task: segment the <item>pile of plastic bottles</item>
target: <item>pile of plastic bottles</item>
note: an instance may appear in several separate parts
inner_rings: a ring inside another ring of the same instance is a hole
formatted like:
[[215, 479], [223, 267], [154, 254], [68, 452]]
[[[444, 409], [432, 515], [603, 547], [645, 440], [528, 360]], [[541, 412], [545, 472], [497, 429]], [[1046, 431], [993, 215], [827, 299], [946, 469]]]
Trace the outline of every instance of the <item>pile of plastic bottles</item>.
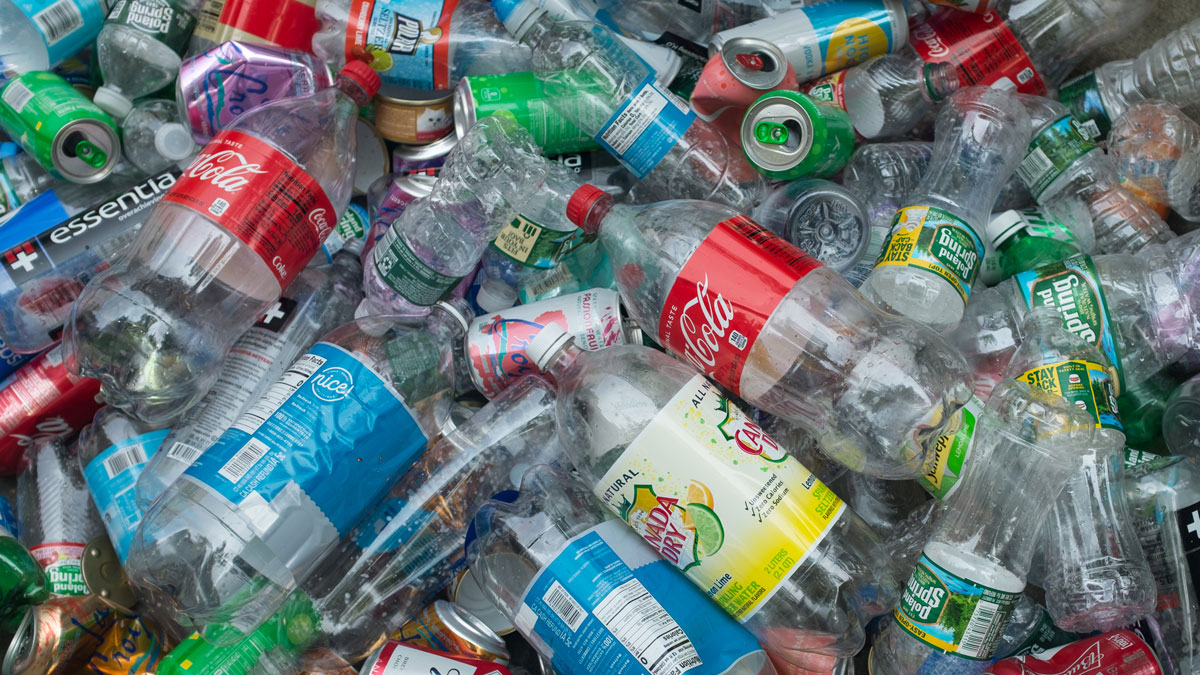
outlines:
[[1190, 22], [1165, 28], [1131, 60], [1109, 56], [1157, 7], [1144, 0], [316, 0], [0, 0], [0, 476], [0, 541], [0, 674], [669, 675], [1200, 675], [1200, 127], [1184, 110], [1200, 104], [1200, 7], [1191, 0], [1156, 0]]

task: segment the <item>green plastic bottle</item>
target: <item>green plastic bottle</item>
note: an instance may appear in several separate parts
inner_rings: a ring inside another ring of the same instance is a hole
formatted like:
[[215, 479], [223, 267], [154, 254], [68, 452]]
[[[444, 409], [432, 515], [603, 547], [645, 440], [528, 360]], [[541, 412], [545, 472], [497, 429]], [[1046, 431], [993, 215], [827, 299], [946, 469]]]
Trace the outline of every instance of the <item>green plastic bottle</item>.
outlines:
[[42, 567], [27, 549], [6, 529], [0, 526], [0, 631], [13, 634], [19, 625], [27, 607], [47, 601], [51, 593], [50, 586]]
[[1054, 221], [1034, 208], [1021, 211], [1010, 210], [994, 216], [987, 226], [987, 234], [994, 248], [1001, 257], [1001, 281], [1018, 273], [1063, 260], [1080, 252], [1068, 228]]

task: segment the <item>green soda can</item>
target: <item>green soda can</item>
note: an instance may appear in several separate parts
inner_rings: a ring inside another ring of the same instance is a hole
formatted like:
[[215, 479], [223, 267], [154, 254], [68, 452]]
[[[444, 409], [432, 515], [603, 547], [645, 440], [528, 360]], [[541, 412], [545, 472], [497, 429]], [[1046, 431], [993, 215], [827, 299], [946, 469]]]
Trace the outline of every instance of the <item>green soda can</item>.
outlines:
[[825, 178], [833, 176], [845, 166], [855, 148], [854, 128], [848, 114], [840, 108], [798, 92], [781, 90], [769, 92], [758, 98], [747, 110], [741, 126], [741, 140], [744, 154], [757, 171], [770, 178], [788, 180], [808, 177]]
[[[475, 122], [503, 110], [511, 112], [521, 126], [528, 130], [547, 156], [596, 150], [600, 147], [593, 139], [557, 111], [564, 102], [558, 101], [552, 106], [532, 71], [506, 74], [471, 76], [464, 78], [456, 89], [454, 96], [454, 118], [456, 135], [461, 138]], [[596, 106], [590, 105], [586, 92], [580, 92], [576, 105], [583, 111], [596, 110]], [[597, 128], [608, 120], [606, 115], [596, 123]]]
[[9, 81], [0, 91], [0, 128], [17, 142], [55, 178], [82, 184], [97, 183], [110, 175], [120, 159], [120, 144], [116, 123], [112, 118], [58, 75], [42, 71], [32, 71]]

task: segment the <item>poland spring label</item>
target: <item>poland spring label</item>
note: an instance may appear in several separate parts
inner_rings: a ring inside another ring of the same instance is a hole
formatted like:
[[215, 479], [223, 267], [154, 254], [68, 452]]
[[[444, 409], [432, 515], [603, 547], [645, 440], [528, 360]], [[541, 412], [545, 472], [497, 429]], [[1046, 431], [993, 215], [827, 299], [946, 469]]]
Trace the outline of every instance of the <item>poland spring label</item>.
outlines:
[[188, 41], [196, 24], [196, 19], [191, 12], [174, 0], [117, 0], [106, 20], [106, 25], [118, 25], [141, 33], [166, 46], [176, 53], [182, 52]]
[[388, 286], [410, 303], [420, 306], [432, 306], [442, 299], [461, 281], [462, 277], [443, 274], [432, 267], [414, 250], [398, 227], [390, 227], [372, 251], [372, 261], [379, 275]]
[[1066, 172], [1081, 158], [1099, 147], [1082, 125], [1069, 114], [1058, 119], [1035, 137], [1029, 145], [1024, 158], [1015, 170], [1036, 200], [1040, 198], [1047, 188]]
[[1062, 397], [1096, 421], [1096, 426], [1123, 431], [1111, 376], [1106, 368], [1092, 361], [1073, 359], [1046, 364], [1023, 373], [1017, 379], [1048, 392]]
[[895, 266], [922, 269], [943, 279], [950, 284], [966, 304], [981, 267], [984, 254], [984, 245], [977, 233], [966, 221], [944, 210], [926, 206], [911, 206], [900, 209], [894, 219], [891, 232], [880, 257], [876, 263], [876, 268]]
[[986, 405], [979, 398], [972, 396], [964, 406], [956, 413], [957, 419], [953, 424], [953, 430], [939, 437], [935, 445], [935, 457], [931, 467], [916, 480], [936, 499], [945, 499], [955, 490], [963, 476], [963, 470], [976, 439], [975, 429]]

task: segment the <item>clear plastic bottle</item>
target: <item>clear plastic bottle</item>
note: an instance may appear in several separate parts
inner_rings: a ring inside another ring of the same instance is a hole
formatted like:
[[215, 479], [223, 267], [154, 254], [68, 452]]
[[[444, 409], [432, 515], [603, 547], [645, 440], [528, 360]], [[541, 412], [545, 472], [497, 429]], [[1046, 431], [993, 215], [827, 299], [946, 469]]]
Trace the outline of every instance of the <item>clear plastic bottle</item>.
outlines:
[[[587, 232], [596, 232], [609, 257], [625, 307], [643, 330], [673, 353], [697, 366], [748, 403], [805, 428], [828, 454], [852, 469], [887, 478], [915, 478], [935, 455], [933, 445], [950, 418], [969, 398], [969, 369], [959, 353], [932, 330], [913, 321], [885, 313], [866, 300], [845, 279], [730, 207], [707, 202], [679, 200], [640, 207], [614, 204], [596, 188], [585, 186], [572, 197], [567, 214]], [[748, 270], [757, 270], [753, 283], [746, 283]]]
[[[18, 208], [54, 185], [56, 181], [44, 170], [34, 157], [24, 152], [18, 152], [0, 159], [0, 223], [8, 219]], [[61, 182], [60, 185], [78, 185]]]
[[975, 469], [965, 475], [944, 509], [940, 509], [931, 535], [891, 622], [887, 620], [873, 651], [874, 672], [878, 675], [960, 675], [983, 672], [999, 647], [1007, 620], [1026, 584], [1025, 577], [1049, 511], [1071, 475], [1078, 471], [1094, 432], [1092, 419], [1061, 398], [1050, 396], [1019, 381], [1007, 380], [995, 391], [977, 425], [980, 443], [972, 452]]
[[849, 274], [857, 269], [866, 255], [872, 239], [872, 227], [857, 196], [844, 187], [830, 181], [819, 179], [807, 179], [789, 182], [773, 188], [752, 213], [755, 220], [849, 279]]
[[253, 405], [155, 501], [134, 538], [126, 568], [131, 580], [169, 598], [181, 624], [203, 632], [208, 640], [227, 645], [254, 630], [278, 610], [290, 592], [304, 583], [317, 565], [385, 495], [388, 489], [447, 427], [453, 383], [452, 347], [460, 341], [467, 324], [460, 310], [445, 304], [423, 321], [376, 317], [353, 321], [330, 332], [283, 373], [272, 387]]
[[619, 516], [760, 640], [774, 661], [802, 666], [809, 653], [837, 656], [851, 656], [864, 645], [863, 624], [892, 607], [899, 591], [892, 566], [879, 537], [846, 505], [718, 391], [712, 383], [692, 367], [646, 346], [620, 345], [593, 352], [582, 351], [559, 325], [546, 326], [527, 348], [532, 360], [558, 384], [557, 421], [561, 444], [583, 480], [610, 511]]
[[[595, 0], [593, 4], [599, 9], [595, 17], [597, 21], [649, 41], [654, 41], [669, 32], [701, 44], [708, 43], [715, 32], [731, 28], [766, 17], [770, 13], [765, 3], [758, 0], [700, 0], [683, 4], [669, 0]], [[782, 4], [790, 7], [792, 3], [785, 0]]]
[[1175, 105], [1164, 101], [1142, 101], [1131, 105], [1114, 123], [1109, 137], [1108, 150], [1123, 184], [1162, 216], [1166, 218], [1168, 207], [1183, 218], [1193, 222], [1200, 221], [1200, 153], [1200, 126]]
[[152, 174], [177, 166], [184, 165], [185, 161], [196, 154], [201, 149], [193, 140], [191, 132], [179, 119], [177, 106], [174, 101], [159, 99], [139, 101], [125, 119], [122, 126], [124, 156], [144, 174]]
[[338, 252], [332, 265], [306, 268], [275, 305], [252, 327], [239, 338], [223, 361], [216, 381], [196, 407], [177, 423], [163, 443], [163, 451], [153, 456], [137, 480], [136, 501], [143, 512], [241, 415], [245, 408], [259, 400], [263, 394], [296, 359], [323, 335], [353, 318], [353, 310], [361, 299], [361, 266], [355, 244]]
[[49, 70], [64, 60], [73, 56], [93, 42], [108, 11], [108, 4], [103, 0], [70, 0], [67, 6], [55, 11], [46, 11], [52, 3], [44, 1], [27, 3], [33, 13], [28, 15], [15, 0], [0, 0], [0, 80], [28, 72]]
[[89, 282], [74, 306], [63, 336], [65, 357], [72, 372], [100, 380], [106, 400], [148, 422], [170, 418], [197, 402], [218, 376], [217, 365], [240, 334], [278, 300], [282, 292], [317, 253], [349, 201], [354, 176], [356, 115], [378, 86], [378, 78], [365, 65], [355, 61], [338, 76], [336, 85], [307, 97], [279, 100], [249, 111], [212, 141], [151, 213], [129, 255]]
[[1023, 106], [1007, 92], [991, 88], [971, 87], [952, 95], [938, 116], [934, 154], [923, 180], [895, 214], [891, 231], [873, 271], [861, 288], [865, 296], [881, 307], [939, 330], [953, 328], [962, 317], [985, 254], [982, 235], [1002, 186], [1017, 164], [1029, 136], [1029, 118]]
[[1090, 134], [1061, 103], [1042, 97], [1022, 96], [1022, 100], [1032, 118], [1034, 134], [1017, 172], [1040, 205], [1054, 217], [1069, 227], [1075, 235], [1083, 252], [1091, 252], [1093, 248], [1104, 253], [1133, 253], [1152, 243], [1168, 241], [1175, 236], [1159, 215], [1144, 202], [1122, 186], [1113, 160], [1090, 138]]
[[[987, 226], [986, 233], [990, 249], [1000, 256], [1000, 266], [998, 282], [1024, 271], [1041, 267], [1067, 258], [1081, 251], [1076, 244], [1045, 235], [1033, 229], [1025, 213], [1011, 210], [993, 216]], [[1071, 241], [1078, 241], [1071, 232]]]
[[1169, 397], [1162, 417], [1162, 433], [1167, 447], [1173, 455], [1200, 456], [1200, 401], [1200, 376], [1196, 376], [1179, 386]]
[[[724, 203], [747, 213], [765, 192], [765, 182], [746, 160], [739, 148], [715, 127], [696, 117], [687, 104], [655, 81], [655, 73], [610, 30], [602, 26], [578, 21], [557, 22], [532, 0], [495, 0], [492, 5], [507, 28], [522, 44], [534, 45], [533, 69], [552, 105], [559, 99], [575, 98], [570, 106], [563, 106], [558, 111], [584, 132], [593, 135], [641, 181], [634, 185], [634, 199], [644, 202], [675, 198], [703, 199]], [[615, 114], [636, 97], [650, 101], [650, 107], [636, 106], [628, 116]]]
[[94, 102], [121, 123], [133, 108], [133, 101], [146, 96], [171, 84], [178, 74], [183, 52], [196, 25], [201, 2], [197, 0], [116, 0], [96, 40], [96, 56], [104, 84], [95, 91]]
[[1130, 519], [1123, 487], [1125, 441], [1109, 362], [1097, 349], [1065, 329], [1056, 310], [1043, 307], [1029, 315], [1022, 330], [1027, 336], [1008, 367], [1008, 375], [1064, 399], [1090, 416], [1097, 429], [1082, 458], [1082, 467], [1068, 478], [1065, 490], [1053, 506], [1043, 534], [1046, 603], [1056, 625], [1073, 632], [1107, 631], [1125, 625], [1154, 610], [1154, 581]]
[[[603, 662], [622, 673], [648, 675], [653, 671], [644, 664], [651, 659], [662, 664], [685, 662], [694, 655], [696, 665], [687, 670], [695, 675], [772, 675], [776, 672], [758, 641], [620, 521], [611, 518], [583, 485], [561, 470], [541, 464], [528, 470], [522, 479], [519, 497], [511, 503], [494, 499], [483, 504], [474, 520], [476, 536], [468, 546], [469, 570], [485, 594], [560, 675], [590, 675], [597, 658], [595, 643], [612, 638], [612, 647], [602, 648]], [[576, 635], [561, 639], [550, 606], [537, 592], [554, 585], [577, 606], [600, 615], [569, 623]], [[625, 607], [620, 624], [612, 620], [605, 608], [619, 604]], [[529, 623], [516, 619], [521, 611], [531, 616]], [[634, 640], [652, 631], [657, 638]], [[643, 598], [632, 604], [632, 590]]]
[[1184, 108], [1200, 102], [1200, 23], [1200, 19], [1195, 19], [1161, 38], [1132, 60], [1111, 61], [1063, 85], [1059, 91], [1059, 97], [1079, 119], [1094, 122], [1100, 135], [1107, 135], [1112, 122], [1122, 115], [1131, 104], [1146, 99], [1161, 99]]
[[366, 296], [358, 312], [360, 316], [382, 313], [421, 315], [475, 269], [483, 253], [502, 228], [510, 224], [522, 206], [537, 194], [546, 178], [549, 169], [528, 132], [509, 114], [499, 113], [477, 122], [450, 152], [431, 194], [408, 205], [370, 252], [364, 271], [364, 287]]

